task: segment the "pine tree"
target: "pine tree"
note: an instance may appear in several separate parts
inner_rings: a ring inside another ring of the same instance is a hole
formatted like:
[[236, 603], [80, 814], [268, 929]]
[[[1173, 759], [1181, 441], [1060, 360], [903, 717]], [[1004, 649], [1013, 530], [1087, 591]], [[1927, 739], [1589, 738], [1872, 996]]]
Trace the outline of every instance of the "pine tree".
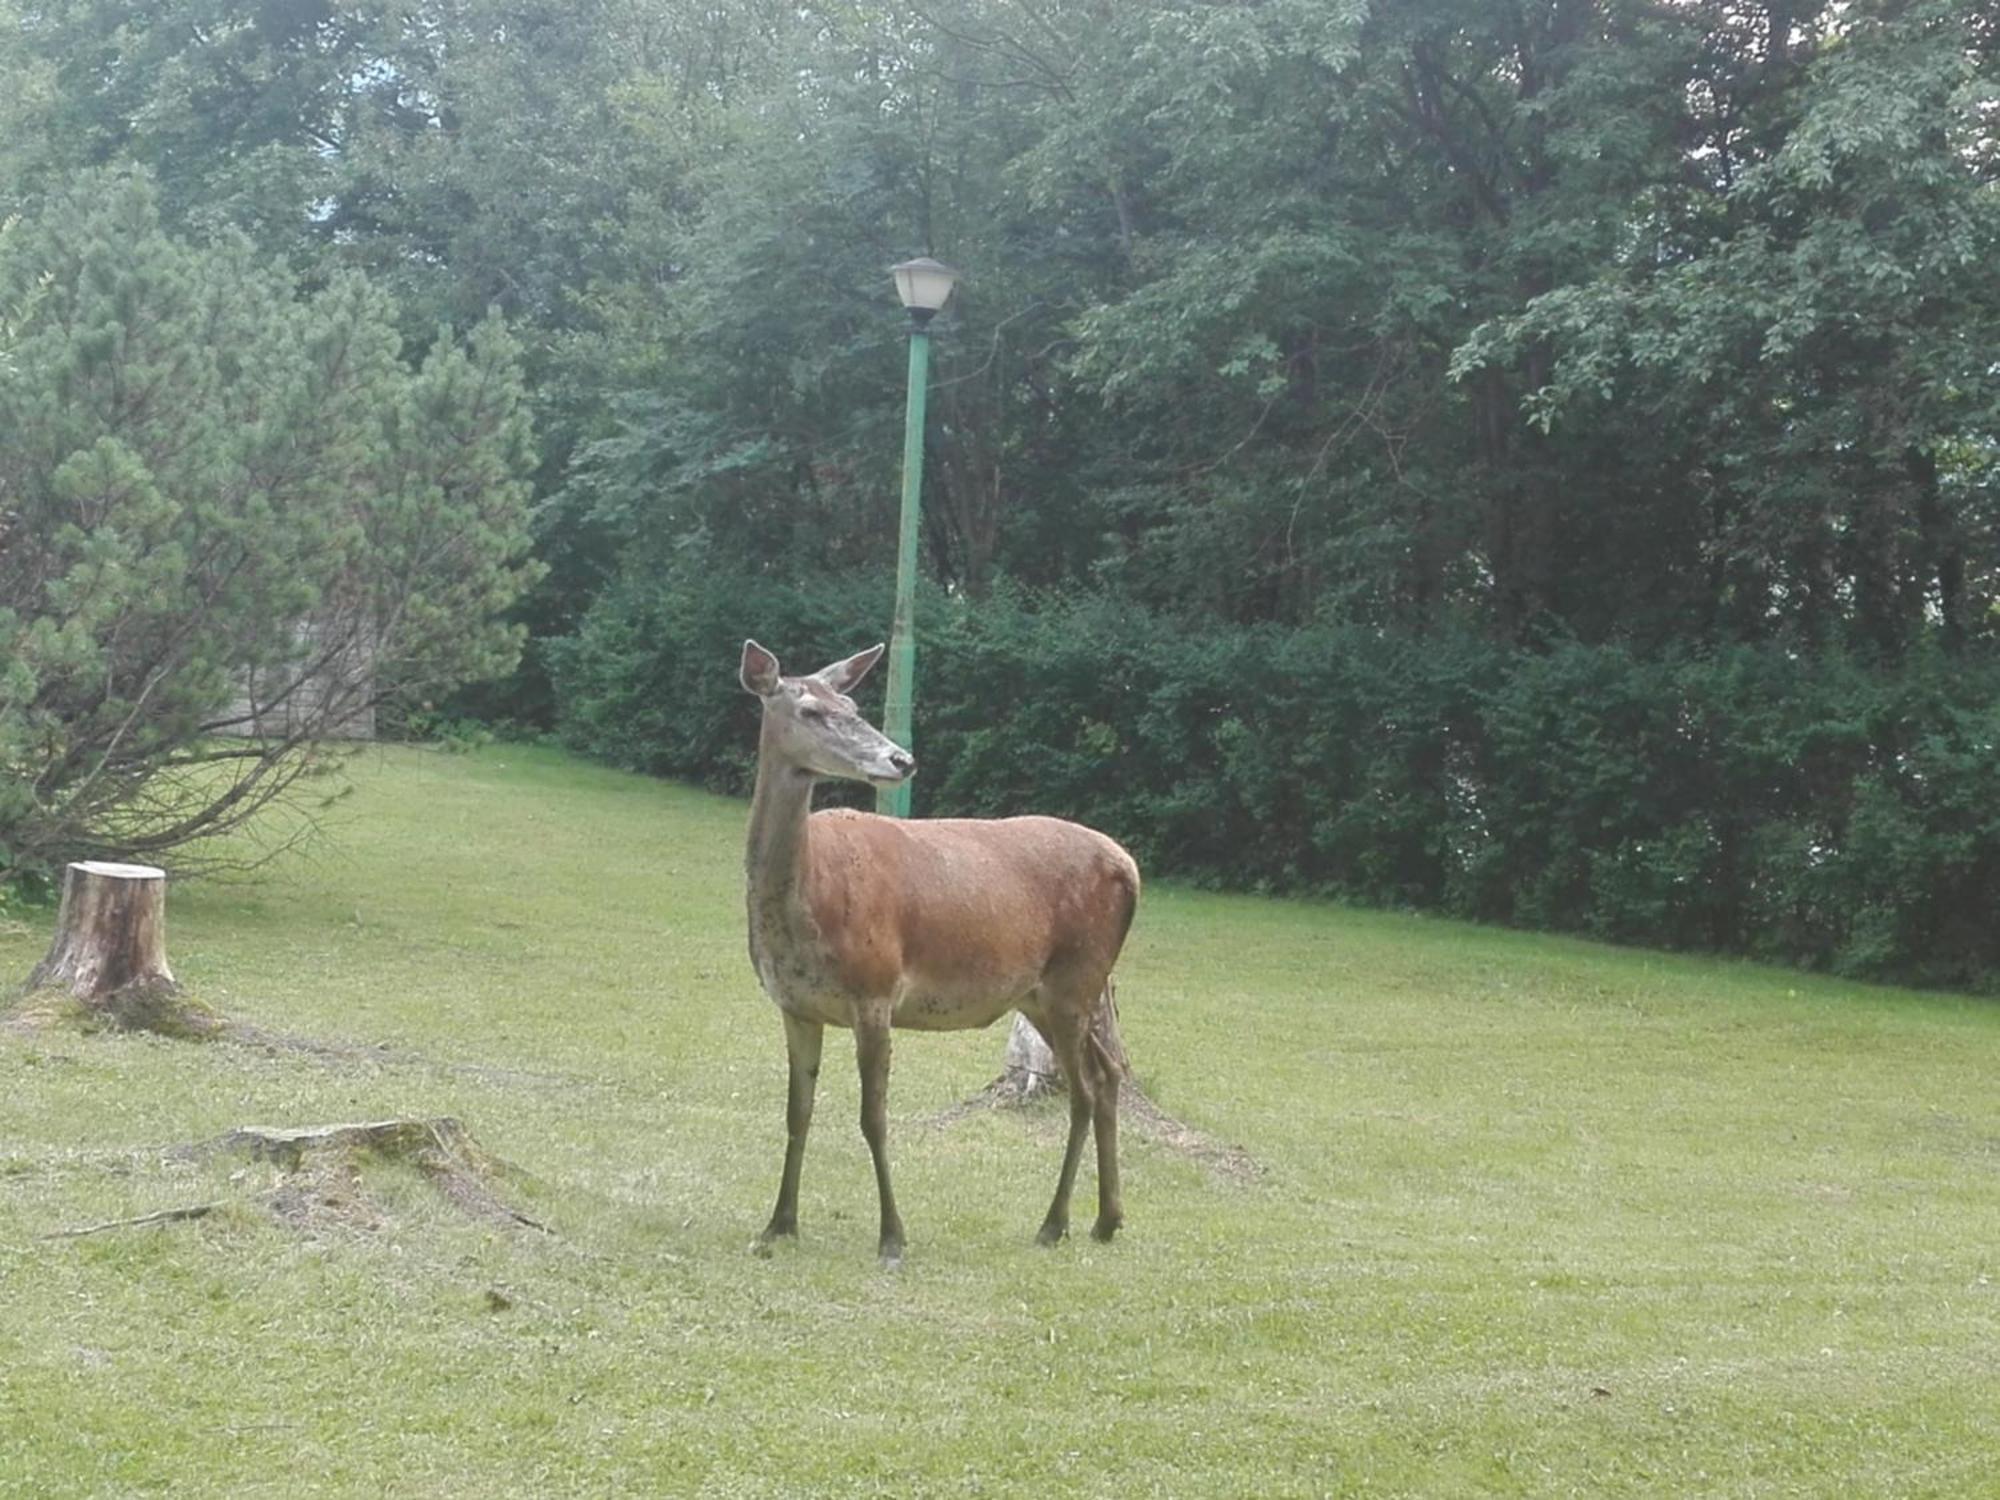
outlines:
[[84, 854], [157, 857], [240, 825], [324, 757], [325, 741], [381, 703], [411, 699], [510, 668], [518, 633], [495, 619], [529, 581], [526, 475], [532, 462], [514, 347], [495, 321], [462, 343], [443, 333], [418, 367], [405, 360], [390, 303], [359, 278], [342, 277], [307, 298], [238, 239], [203, 248], [165, 234], [148, 180], [124, 173], [88, 175], [43, 214], [0, 231], [0, 544], [0, 865], [28, 870]]

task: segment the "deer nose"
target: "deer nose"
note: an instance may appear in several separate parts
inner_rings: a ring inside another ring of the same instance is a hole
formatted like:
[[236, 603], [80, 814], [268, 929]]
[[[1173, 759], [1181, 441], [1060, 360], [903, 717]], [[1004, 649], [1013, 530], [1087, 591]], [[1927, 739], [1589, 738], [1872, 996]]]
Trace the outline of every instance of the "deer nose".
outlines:
[[889, 757], [890, 763], [899, 774], [906, 776], [913, 774], [916, 764], [913, 756], [903, 750], [892, 751]]

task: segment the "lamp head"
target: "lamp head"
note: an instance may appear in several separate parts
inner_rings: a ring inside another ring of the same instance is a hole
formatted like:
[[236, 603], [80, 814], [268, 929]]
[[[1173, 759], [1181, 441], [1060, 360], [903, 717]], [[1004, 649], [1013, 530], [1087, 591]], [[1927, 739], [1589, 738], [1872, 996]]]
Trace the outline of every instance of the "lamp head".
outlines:
[[929, 257], [919, 257], [891, 267], [899, 297], [917, 327], [922, 327], [944, 306], [961, 277], [959, 272]]

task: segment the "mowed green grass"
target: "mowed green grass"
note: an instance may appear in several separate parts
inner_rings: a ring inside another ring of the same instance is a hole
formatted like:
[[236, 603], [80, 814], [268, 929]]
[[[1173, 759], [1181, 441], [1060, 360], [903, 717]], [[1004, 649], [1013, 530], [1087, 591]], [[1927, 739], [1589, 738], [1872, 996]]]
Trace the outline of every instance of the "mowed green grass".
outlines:
[[[782, 1159], [782, 1034], [743, 954], [739, 804], [509, 746], [471, 756], [371, 751], [318, 852], [239, 885], [176, 886], [169, 933], [178, 974], [210, 1004], [269, 1029], [390, 1049], [373, 1058], [61, 1031], [0, 1035], [0, 1495], [302, 1496], [910, 1495], [1992, 1495], [2000, 1492], [2000, 1006], [1318, 905], [1150, 888], [1120, 972], [1120, 1006], [1135, 1066], [1160, 1105], [1263, 1165], [1246, 1184], [1128, 1131], [1125, 1232], [1115, 1244], [1032, 1245], [1058, 1162], [1057, 1110], [937, 1117], [996, 1072], [1004, 1032], [898, 1038], [891, 1141], [912, 1248], [900, 1272], [875, 1265], [875, 1210], [846, 1038], [830, 1038], [796, 1247], [752, 1257]], [[485, 1148], [532, 1176], [501, 1188], [552, 1235], [471, 1221], [404, 1169], [370, 1169], [381, 1225], [284, 1226], [254, 1203], [272, 1169], [171, 1159], [163, 1150], [246, 1123], [308, 1124], [401, 1114], [459, 1115]], [[235, 1205], [202, 1221], [49, 1241], [44, 1232], [220, 1197]], [[0, 975], [25, 976], [47, 935], [18, 925], [0, 936]]]

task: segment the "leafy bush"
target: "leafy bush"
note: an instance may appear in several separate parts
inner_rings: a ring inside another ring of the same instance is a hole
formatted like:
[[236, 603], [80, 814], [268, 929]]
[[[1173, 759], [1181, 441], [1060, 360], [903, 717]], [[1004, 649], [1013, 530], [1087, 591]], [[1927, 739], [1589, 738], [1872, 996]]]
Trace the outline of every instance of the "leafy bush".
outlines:
[[[931, 815], [1045, 812], [1083, 820], [1126, 841], [1149, 871], [1239, 888], [1305, 891], [1625, 941], [1736, 952], [1872, 977], [2000, 990], [2000, 939], [1985, 907], [2000, 874], [2000, 662], [1932, 657], [1889, 674], [1840, 655], [1809, 661], [1778, 645], [1648, 657], [1616, 644], [1515, 651], [1467, 634], [1408, 638], [1343, 624], [1296, 629], [1182, 623], [1107, 597], [1043, 597], [1003, 588], [978, 601], [931, 592], [920, 601], [916, 810]], [[876, 639], [890, 594], [886, 578], [835, 578], [807, 587], [691, 566], [666, 579], [625, 578], [551, 654], [567, 742], [617, 764], [742, 792], [753, 770], [756, 709], [734, 680], [741, 639], [754, 634], [798, 672]]]

